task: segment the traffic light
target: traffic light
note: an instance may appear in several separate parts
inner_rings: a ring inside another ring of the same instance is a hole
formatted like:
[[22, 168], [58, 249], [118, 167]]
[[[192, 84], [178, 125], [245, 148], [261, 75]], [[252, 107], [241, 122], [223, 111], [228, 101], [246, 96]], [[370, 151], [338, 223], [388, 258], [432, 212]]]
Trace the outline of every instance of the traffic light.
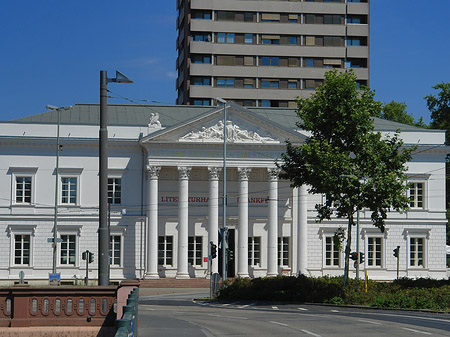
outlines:
[[393, 252], [393, 256], [397, 258], [399, 257], [399, 252], [400, 246], [396, 246], [398, 247], [394, 249]]
[[217, 257], [217, 245], [215, 244], [211, 241], [210, 243], [211, 247], [211, 259], [213, 259]]
[[358, 259], [358, 253], [356, 252], [351, 252], [350, 254], [350, 258], [355, 261], [359, 260]]
[[229, 261], [234, 260], [234, 251], [233, 251], [229, 249], [227, 249], [227, 260]]
[[87, 259], [87, 252], [89, 251], [83, 251], [82, 254], [82, 259], [85, 260]]
[[364, 256], [365, 254], [361, 252], [359, 254], [360, 264], [364, 263], [365, 261]]
[[93, 263], [94, 261], [94, 253], [90, 252], [88, 253], [89, 255], [89, 263]]

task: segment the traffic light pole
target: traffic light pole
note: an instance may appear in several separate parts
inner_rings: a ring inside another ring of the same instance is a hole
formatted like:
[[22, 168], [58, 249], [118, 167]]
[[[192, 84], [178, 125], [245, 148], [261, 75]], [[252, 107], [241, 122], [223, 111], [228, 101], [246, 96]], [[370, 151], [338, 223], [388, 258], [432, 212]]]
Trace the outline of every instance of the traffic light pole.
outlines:
[[[359, 245], [359, 226], [360, 216], [359, 207], [357, 210], [357, 214], [356, 231], [356, 251], [358, 252], [358, 256], [360, 254]], [[360, 263], [359, 259], [358, 258], [356, 265], [356, 279], [359, 279]]]
[[86, 257], [86, 269], [85, 284], [87, 287], [89, 279], [88, 273], [89, 259], [89, 251], [85, 251], [87, 252]]

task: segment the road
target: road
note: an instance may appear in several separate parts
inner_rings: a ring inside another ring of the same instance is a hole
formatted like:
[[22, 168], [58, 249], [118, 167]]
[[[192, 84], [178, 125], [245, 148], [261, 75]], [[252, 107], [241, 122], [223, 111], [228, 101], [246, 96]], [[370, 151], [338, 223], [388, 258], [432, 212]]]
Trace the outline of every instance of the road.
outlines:
[[177, 294], [165, 294], [141, 297], [139, 303], [139, 336], [162, 336], [166, 337], [177, 336], [187, 337], [194, 336], [206, 337], [233, 336], [255, 336], [259, 337], [274, 336], [365, 336], [450, 336], [450, 315], [445, 314], [348, 308], [329, 306], [239, 302], [217, 302], [209, 303], [205, 301], [193, 299], [205, 298], [209, 295], [207, 291], [200, 291], [191, 293]]

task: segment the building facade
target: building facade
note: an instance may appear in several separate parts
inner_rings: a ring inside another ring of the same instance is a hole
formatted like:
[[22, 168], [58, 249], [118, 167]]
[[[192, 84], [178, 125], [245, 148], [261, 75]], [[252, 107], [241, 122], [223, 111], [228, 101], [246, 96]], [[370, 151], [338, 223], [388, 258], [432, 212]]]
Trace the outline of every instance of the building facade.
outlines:
[[[224, 126], [227, 130], [226, 167], [226, 188], [227, 202], [225, 222], [229, 230], [229, 248], [232, 253], [227, 261], [229, 276], [252, 277], [302, 273], [315, 276], [343, 274], [343, 252], [338, 250], [333, 241], [334, 232], [340, 227], [346, 228], [346, 218], [316, 223], [315, 205], [322, 202], [322, 196], [309, 194], [307, 185], [293, 189], [288, 181], [280, 180], [275, 162], [285, 150], [285, 139], [300, 145], [308, 136], [295, 126], [297, 117], [294, 109], [245, 108], [230, 102], [226, 109], [227, 117], [224, 122], [224, 107], [110, 105], [108, 195], [110, 206], [110, 250], [111, 280], [119, 280], [126, 277], [149, 278], [202, 278], [221, 270], [221, 250], [210, 266], [208, 260], [210, 242], [218, 244], [219, 228], [223, 226]], [[84, 279], [87, 264], [81, 258], [85, 249], [94, 252], [94, 261], [88, 268], [90, 278], [97, 279], [98, 235], [98, 128], [99, 106], [92, 104], [77, 104], [70, 110], [61, 112], [60, 141], [61, 147], [57, 177], [56, 172], [57, 112], [50, 112], [0, 124], [0, 250], [3, 257], [0, 261], [0, 283], [14, 283], [22, 270], [28, 283], [46, 281], [52, 269], [52, 239], [55, 223], [55, 186], [57, 182], [57, 269], [66, 283]], [[367, 269], [369, 278], [383, 280], [396, 278], [397, 260], [393, 255], [393, 249], [400, 245], [399, 264], [400, 276], [446, 278], [445, 251], [445, 160], [444, 132], [417, 128], [375, 118], [375, 130], [387, 135], [399, 129], [406, 145], [419, 144], [412, 161], [408, 163], [411, 188], [409, 192], [411, 210], [404, 213], [390, 212], [386, 224], [386, 230], [383, 234], [371, 224], [370, 211], [360, 211], [360, 232], [351, 234], [360, 239], [360, 251], [365, 253], [365, 261], [360, 270]], [[351, 265], [350, 273], [353, 277], [356, 269]]]
[[215, 97], [221, 97], [244, 106], [263, 107], [296, 107], [295, 98], [309, 96], [323, 81], [325, 72], [331, 68], [352, 68], [360, 84], [369, 86], [369, 47], [370, 0], [201, 0], [177, 0], [178, 15], [177, 20], [178, 37], [176, 42], [178, 53], [176, 64], [178, 72], [176, 86], [178, 94], [177, 104], [210, 105]]

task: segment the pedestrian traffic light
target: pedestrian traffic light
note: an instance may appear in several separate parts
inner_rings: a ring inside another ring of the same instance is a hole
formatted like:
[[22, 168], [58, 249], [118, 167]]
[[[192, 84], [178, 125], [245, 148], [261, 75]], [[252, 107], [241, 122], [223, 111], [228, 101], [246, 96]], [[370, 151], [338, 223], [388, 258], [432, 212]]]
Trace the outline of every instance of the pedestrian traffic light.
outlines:
[[89, 256], [89, 263], [93, 263], [94, 261], [94, 253], [90, 252], [88, 252]]
[[364, 263], [365, 261], [364, 256], [365, 254], [361, 252], [359, 254], [359, 260], [360, 264]]
[[393, 252], [393, 256], [397, 258], [399, 257], [399, 252], [400, 246], [396, 246], [398, 247], [394, 249]]
[[210, 243], [211, 247], [211, 259], [213, 259], [217, 257], [217, 245], [215, 244], [211, 241]]
[[355, 261], [359, 260], [358, 259], [358, 253], [356, 252], [351, 252], [350, 254], [350, 258]]

